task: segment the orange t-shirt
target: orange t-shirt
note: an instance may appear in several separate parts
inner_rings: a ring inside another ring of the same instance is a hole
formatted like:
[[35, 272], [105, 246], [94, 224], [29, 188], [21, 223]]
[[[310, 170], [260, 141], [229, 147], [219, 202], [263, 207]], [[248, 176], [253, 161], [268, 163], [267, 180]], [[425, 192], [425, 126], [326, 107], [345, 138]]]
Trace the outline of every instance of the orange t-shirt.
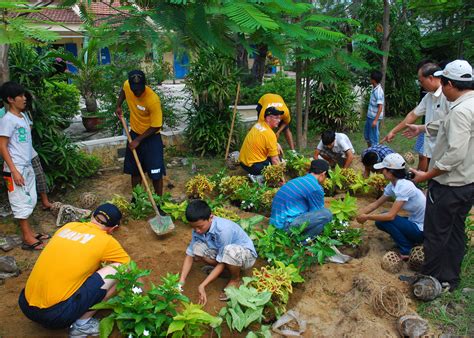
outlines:
[[130, 88], [128, 80], [124, 82], [123, 89], [130, 112], [130, 125], [132, 130], [138, 134], [143, 134], [149, 127], [162, 127], [163, 121], [160, 97], [149, 87], [147, 85], [144, 92], [140, 97], [136, 97]]
[[93, 223], [72, 222], [65, 225], [57, 231], [41, 253], [27, 281], [25, 289], [25, 296], [29, 305], [41, 308], [48, 308], [71, 297], [91, 275], [99, 269], [102, 262], [120, 263], [125, 264], [130, 261], [130, 257], [124, 250], [117, 240]]
[[258, 102], [262, 107], [259, 116], [258, 121], [260, 122], [264, 121], [264, 114], [265, 110], [269, 107], [274, 107], [279, 110], [285, 112], [281, 117], [281, 121], [287, 125], [289, 125], [291, 118], [290, 112], [286, 104], [281, 96], [277, 94], [267, 93], [260, 98]]

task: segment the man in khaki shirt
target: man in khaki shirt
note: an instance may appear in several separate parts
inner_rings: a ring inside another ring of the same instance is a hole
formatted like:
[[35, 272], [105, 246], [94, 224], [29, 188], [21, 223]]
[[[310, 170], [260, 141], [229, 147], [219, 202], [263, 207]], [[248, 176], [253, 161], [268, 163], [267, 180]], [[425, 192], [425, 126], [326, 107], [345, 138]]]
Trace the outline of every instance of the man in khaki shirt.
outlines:
[[474, 90], [472, 90], [472, 67], [465, 60], [457, 60], [448, 64], [443, 71], [433, 73], [441, 78], [442, 90], [447, 99], [452, 103], [448, 115], [443, 119], [432, 122], [424, 126], [407, 125], [408, 129], [404, 134], [410, 138], [425, 130], [430, 137], [436, 135], [436, 144], [434, 148], [431, 163], [427, 172], [412, 170], [415, 174], [414, 182], [420, 182], [430, 180], [428, 189], [424, 228], [424, 248], [425, 258], [422, 273], [436, 278], [442, 283], [447, 283], [451, 291], [459, 285], [460, 279], [460, 268], [465, 252], [465, 220], [474, 202]]

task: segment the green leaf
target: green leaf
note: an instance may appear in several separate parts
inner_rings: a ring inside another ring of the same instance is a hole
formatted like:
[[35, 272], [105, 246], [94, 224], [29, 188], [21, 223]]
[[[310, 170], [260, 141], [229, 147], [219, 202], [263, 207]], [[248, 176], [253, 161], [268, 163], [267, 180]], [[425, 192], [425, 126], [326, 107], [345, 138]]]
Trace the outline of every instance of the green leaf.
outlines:
[[100, 320], [99, 328], [100, 332], [100, 338], [105, 338], [109, 337], [109, 336], [113, 330], [114, 324], [114, 319], [113, 315], [109, 315], [109, 316], [104, 318]]

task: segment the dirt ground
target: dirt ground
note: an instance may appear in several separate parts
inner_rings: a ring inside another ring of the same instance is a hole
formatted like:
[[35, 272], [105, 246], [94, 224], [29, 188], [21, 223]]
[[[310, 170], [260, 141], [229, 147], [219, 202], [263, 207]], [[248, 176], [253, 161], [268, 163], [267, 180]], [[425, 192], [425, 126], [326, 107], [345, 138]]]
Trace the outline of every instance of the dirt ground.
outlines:
[[[304, 337], [327, 336], [398, 336], [395, 325], [396, 319], [383, 316], [373, 310], [369, 296], [353, 288], [352, 283], [354, 278], [367, 277], [375, 286], [392, 285], [400, 289], [407, 297], [410, 312], [416, 308], [416, 303], [411, 298], [408, 286], [397, 278], [399, 274], [391, 274], [381, 269], [380, 264], [382, 255], [394, 245], [387, 235], [376, 229], [373, 223], [366, 223], [365, 228], [364, 243], [365, 251], [362, 256], [342, 265], [330, 263], [314, 267], [304, 275], [306, 282], [296, 286], [287, 309], [296, 309], [309, 325]], [[185, 249], [191, 237], [191, 229], [181, 222], [175, 222], [177, 231], [160, 239], [152, 232], [146, 221], [130, 221], [122, 226], [114, 235], [140, 267], [153, 270], [149, 280], [158, 283], [161, 276], [168, 272], [179, 273], [185, 254]], [[39, 254], [16, 248], [6, 254], [15, 257], [21, 268], [22, 272], [19, 277], [6, 280], [0, 287], [0, 298], [2, 302], [0, 309], [0, 336], [5, 337], [33, 336], [38, 337], [66, 336], [67, 330], [53, 331], [47, 330], [27, 319], [21, 312], [17, 304], [17, 299]], [[70, 192], [65, 196], [53, 196], [52, 199], [72, 204], [76, 203], [80, 194], [86, 191], [94, 192], [102, 202], [110, 199], [116, 193], [129, 197], [131, 193], [129, 177], [117, 171], [107, 172], [96, 178], [88, 180], [79, 188]], [[170, 191], [175, 198], [181, 196], [184, 191], [183, 186], [190, 175], [188, 168], [174, 168], [169, 170], [168, 176], [165, 180], [165, 191]], [[223, 279], [218, 279], [208, 287], [208, 303], [204, 309], [215, 315], [225, 303], [219, 301], [218, 296], [227, 282]], [[39, 230], [52, 234], [55, 230], [55, 217], [38, 206], [32, 218], [32, 224]], [[195, 303], [198, 299], [197, 286], [206, 277], [195, 264], [186, 284], [184, 292]], [[17, 227], [10, 221], [0, 218], [0, 233], [17, 233]], [[358, 198], [359, 208], [373, 199]], [[238, 211], [242, 217], [249, 217], [253, 214]], [[411, 274], [405, 265], [400, 274]], [[171, 182], [175, 188], [166, 187]], [[230, 336], [228, 330], [226, 336]]]

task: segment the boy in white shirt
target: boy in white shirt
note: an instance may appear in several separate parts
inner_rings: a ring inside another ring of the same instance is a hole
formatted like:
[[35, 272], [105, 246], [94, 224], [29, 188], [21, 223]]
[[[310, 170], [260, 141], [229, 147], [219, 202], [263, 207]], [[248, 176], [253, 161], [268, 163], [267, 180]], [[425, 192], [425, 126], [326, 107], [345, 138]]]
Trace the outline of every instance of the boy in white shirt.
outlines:
[[333, 167], [337, 164], [341, 167], [348, 168], [351, 164], [353, 160], [355, 151], [348, 136], [342, 133], [336, 133], [333, 131], [324, 131], [321, 136], [321, 140], [318, 145], [314, 153], [314, 159], [321, 158], [325, 160]]

